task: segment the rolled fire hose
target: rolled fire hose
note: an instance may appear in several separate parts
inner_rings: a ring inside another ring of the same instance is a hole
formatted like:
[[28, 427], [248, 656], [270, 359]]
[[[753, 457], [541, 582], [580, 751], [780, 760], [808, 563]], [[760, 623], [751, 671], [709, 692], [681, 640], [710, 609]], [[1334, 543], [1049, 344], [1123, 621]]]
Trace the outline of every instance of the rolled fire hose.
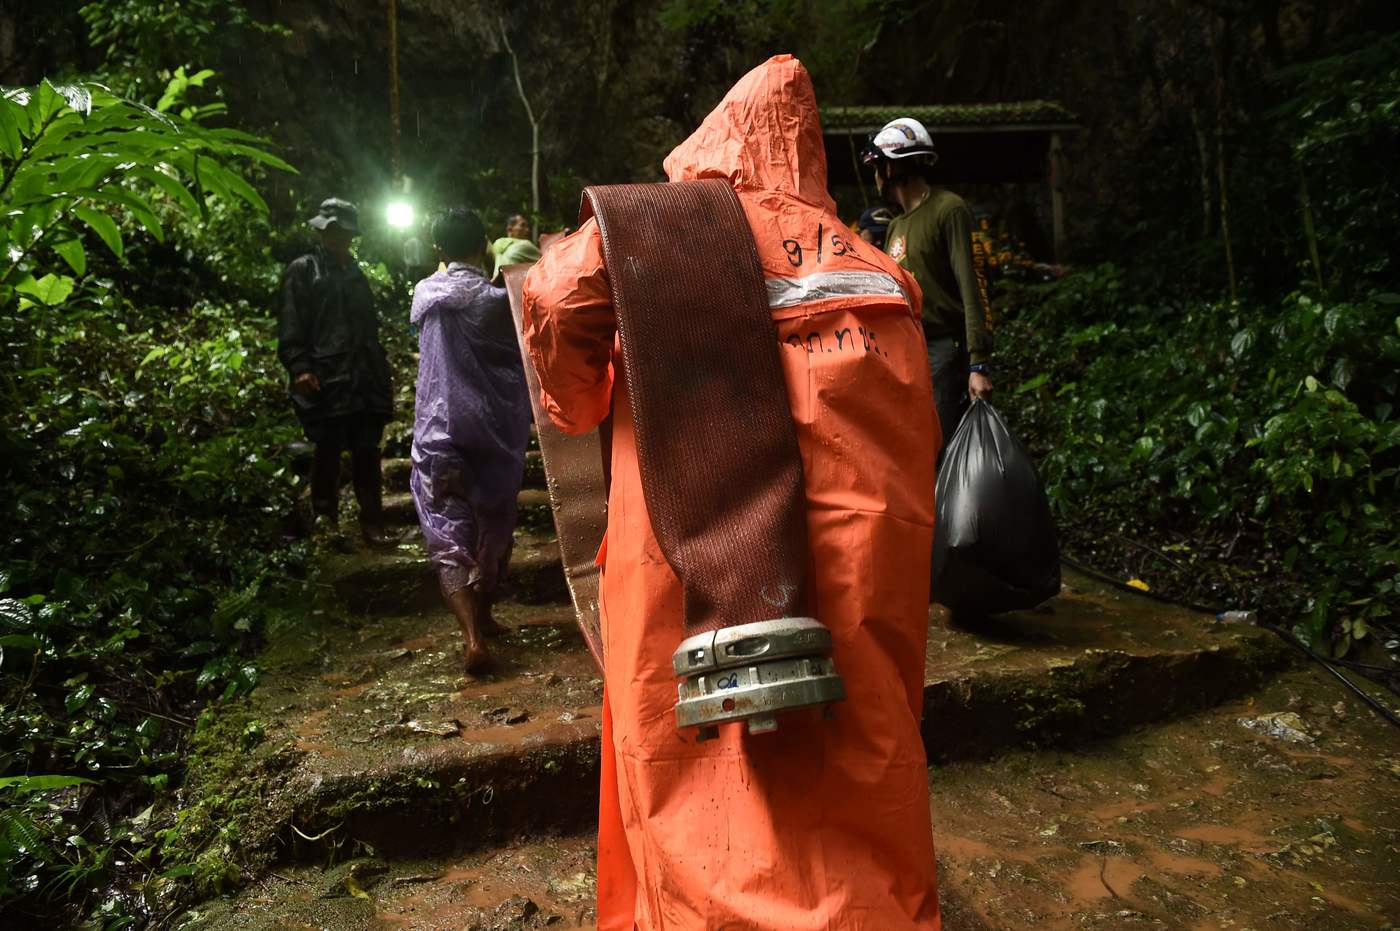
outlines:
[[605, 668], [599, 617], [599, 570], [595, 560], [606, 526], [607, 486], [604, 451], [598, 430], [572, 437], [555, 427], [541, 405], [540, 385], [523, 339], [523, 283], [530, 266], [521, 264], [503, 267], [503, 275], [516, 325], [543, 461], [565, 577], [575, 609], [575, 617], [586, 644], [600, 672]]
[[621, 383], [631, 407], [643, 491], [655, 538], [682, 586], [686, 634], [672, 657], [679, 683], [676, 713], [679, 728], [699, 727], [701, 740], [717, 736], [717, 724], [744, 721], [752, 734], [777, 728], [776, 712], [812, 706], [826, 707], [845, 698], [844, 683], [831, 662], [831, 632], [803, 611], [809, 605], [808, 558], [802, 466], [757, 251], [742, 206], [726, 181], [587, 187], [580, 220], [597, 217], [615, 310], [622, 356]]

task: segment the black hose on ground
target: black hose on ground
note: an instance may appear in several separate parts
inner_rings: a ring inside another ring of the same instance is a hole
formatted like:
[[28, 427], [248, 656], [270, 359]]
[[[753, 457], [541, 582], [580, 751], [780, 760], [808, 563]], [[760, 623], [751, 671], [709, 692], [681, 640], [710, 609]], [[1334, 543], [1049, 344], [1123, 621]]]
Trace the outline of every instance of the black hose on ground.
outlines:
[[[1400, 728], [1400, 717], [1343, 674], [1329, 659], [1319, 654], [1289, 631], [1279, 626], [1256, 619], [1253, 623], [1271, 631], [1306, 656], [1316, 662], [1342, 683], [1374, 711], [1395, 727]], [[1163, 603], [1180, 606], [1196, 612], [1217, 616], [1223, 613], [1224, 609], [1171, 599], [1151, 591], [1136, 588], [1061, 553], [1061, 562], [1074, 570], [1118, 589]], [[1396, 690], [1387, 684], [1391, 692]]]

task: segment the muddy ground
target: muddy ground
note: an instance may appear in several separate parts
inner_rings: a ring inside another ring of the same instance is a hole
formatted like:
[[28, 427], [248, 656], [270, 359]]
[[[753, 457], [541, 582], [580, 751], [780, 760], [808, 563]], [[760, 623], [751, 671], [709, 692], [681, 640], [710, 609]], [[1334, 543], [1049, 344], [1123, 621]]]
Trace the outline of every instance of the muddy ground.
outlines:
[[[1288, 672], [1245, 699], [1073, 751], [1012, 752], [990, 761], [931, 767], [930, 781], [946, 931], [1161, 928], [1203, 931], [1388, 929], [1400, 927], [1400, 735], [1312, 668]], [[210, 903], [188, 917], [181, 928], [261, 931], [387, 929], [592, 928], [594, 877], [590, 836], [533, 839], [463, 857], [389, 864], [367, 857], [327, 869], [311, 866], [282, 868], [230, 901]]]
[[1312, 668], [1285, 674], [1247, 699], [1165, 725], [1131, 733], [1081, 752], [1012, 753], [989, 764], [958, 764], [930, 771], [933, 811], [947, 898], [944, 925], [951, 931], [982, 929], [1161, 928], [1197, 931], [1287, 929], [1383, 929], [1400, 923], [1400, 734]]

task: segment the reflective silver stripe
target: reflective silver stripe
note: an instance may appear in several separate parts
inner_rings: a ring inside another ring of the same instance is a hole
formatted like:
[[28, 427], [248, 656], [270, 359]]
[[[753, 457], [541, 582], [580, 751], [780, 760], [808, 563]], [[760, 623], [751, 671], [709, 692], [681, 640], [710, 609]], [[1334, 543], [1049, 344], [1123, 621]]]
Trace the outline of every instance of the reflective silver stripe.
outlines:
[[769, 305], [771, 309], [785, 308], [803, 303], [840, 297], [861, 296], [899, 297], [908, 302], [908, 297], [893, 276], [882, 272], [850, 271], [819, 272], [799, 278], [766, 278]]

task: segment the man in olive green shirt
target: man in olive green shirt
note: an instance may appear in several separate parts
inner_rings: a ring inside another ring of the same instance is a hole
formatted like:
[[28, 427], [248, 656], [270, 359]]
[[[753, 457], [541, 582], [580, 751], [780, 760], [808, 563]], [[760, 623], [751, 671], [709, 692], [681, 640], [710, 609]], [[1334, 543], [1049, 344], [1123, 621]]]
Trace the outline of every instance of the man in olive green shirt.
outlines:
[[937, 158], [928, 131], [916, 120], [904, 118], [891, 122], [875, 135], [865, 154], [865, 162], [874, 166], [876, 186], [885, 200], [903, 210], [888, 226], [885, 250], [914, 276], [923, 292], [923, 324], [928, 345], [930, 370], [945, 447], [972, 399], [989, 397], [993, 387], [989, 372], [992, 347], [990, 310], [980, 256], [973, 242], [974, 219], [963, 198], [930, 182], [930, 170]]
[[501, 269], [510, 264], [532, 264], [540, 259], [541, 253], [538, 247], [530, 238], [531, 228], [529, 220], [522, 215], [513, 215], [507, 220], [505, 236], [497, 239], [491, 246], [494, 263], [492, 280], [499, 284], [501, 280]]

